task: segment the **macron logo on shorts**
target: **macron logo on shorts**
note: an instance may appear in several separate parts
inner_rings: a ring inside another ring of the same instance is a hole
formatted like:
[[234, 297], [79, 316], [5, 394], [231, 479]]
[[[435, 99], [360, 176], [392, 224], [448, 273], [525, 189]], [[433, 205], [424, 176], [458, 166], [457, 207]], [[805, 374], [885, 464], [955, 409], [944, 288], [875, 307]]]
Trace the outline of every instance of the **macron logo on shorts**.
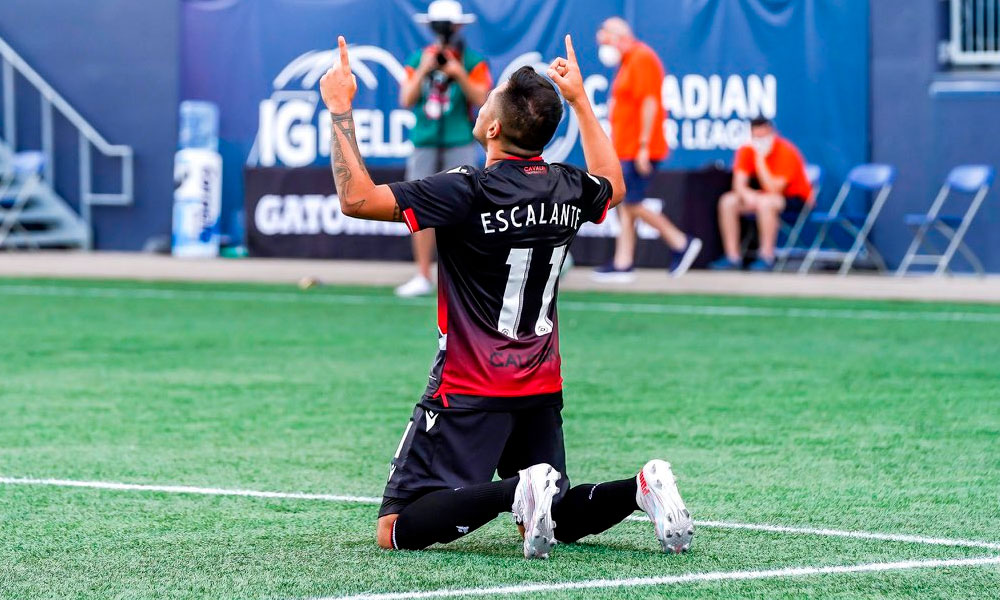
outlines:
[[426, 427], [426, 431], [429, 432], [433, 428], [440, 413], [435, 413], [431, 411], [426, 411], [425, 414]]

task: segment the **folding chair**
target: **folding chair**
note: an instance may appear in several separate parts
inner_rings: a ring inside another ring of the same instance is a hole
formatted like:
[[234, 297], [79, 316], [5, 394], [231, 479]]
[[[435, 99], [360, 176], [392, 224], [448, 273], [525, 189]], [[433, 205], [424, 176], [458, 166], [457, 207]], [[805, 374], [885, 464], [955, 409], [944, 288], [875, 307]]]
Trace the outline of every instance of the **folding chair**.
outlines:
[[[810, 201], [797, 213], [791, 212], [785, 212], [782, 216], [782, 230], [786, 230], [787, 235], [785, 244], [776, 250], [776, 255], [778, 259], [776, 266], [776, 271], [782, 271], [793, 254], [805, 254], [806, 249], [797, 247], [796, 245], [803, 229], [808, 220], [822, 187], [823, 170], [819, 165], [807, 164], [805, 170], [812, 189]], [[788, 225], [789, 221], [794, 223], [789, 229]]]
[[[883, 272], [887, 270], [884, 260], [868, 237], [891, 191], [896, 174], [895, 167], [883, 164], [862, 164], [851, 169], [834, 202], [828, 212], [813, 211], [809, 218], [809, 222], [819, 224], [820, 229], [799, 270], [799, 274], [807, 274], [817, 260], [840, 263], [839, 275], [846, 276], [863, 250], [870, 257], [878, 269]], [[875, 193], [875, 198], [866, 214], [851, 214], [843, 207], [852, 190]], [[849, 250], [834, 249], [824, 249], [823, 244], [829, 234], [834, 227], [848, 234], [853, 240]]]
[[[31, 151], [14, 154], [5, 173], [0, 176], [0, 249], [5, 246], [12, 232], [28, 233], [26, 229], [20, 224], [19, 219], [25, 207], [35, 192], [40, 183], [45, 162], [44, 154], [40, 152]], [[37, 245], [30, 243], [30, 236], [25, 236], [27, 246], [34, 246], [37, 250]]]
[[[952, 169], [927, 214], [906, 214], [903, 220], [907, 226], [916, 229], [916, 233], [896, 273], [897, 278], [904, 276], [912, 264], [919, 264], [935, 266], [934, 275], [939, 276], [950, 270], [949, 265], [956, 251], [961, 251], [978, 275], [983, 276], [985, 272], [980, 261], [963, 240], [966, 233], [989, 190], [995, 176], [995, 169], [986, 165], [962, 165]], [[938, 214], [953, 191], [974, 196], [964, 216]], [[938, 252], [937, 248], [925, 238], [932, 227], [949, 241], [947, 248], [943, 253], [921, 255], [917, 253], [924, 244], [933, 252]]]
[[[779, 233], [786, 235], [786, 244], [775, 249], [775, 253], [778, 260], [776, 270], [781, 270], [788, 258], [788, 251], [793, 248], [798, 239], [811, 211], [812, 203], [807, 203], [802, 211], [782, 211], [779, 220]], [[806, 173], [813, 188], [813, 195], [810, 199], [814, 201], [822, 175], [822, 168], [816, 165], [809, 164], [805, 167]], [[747, 255], [748, 251], [755, 236], [754, 232], [747, 232], [743, 237], [741, 243], [741, 255]], [[751, 224], [757, 221], [755, 213], [741, 215], [741, 219]]]

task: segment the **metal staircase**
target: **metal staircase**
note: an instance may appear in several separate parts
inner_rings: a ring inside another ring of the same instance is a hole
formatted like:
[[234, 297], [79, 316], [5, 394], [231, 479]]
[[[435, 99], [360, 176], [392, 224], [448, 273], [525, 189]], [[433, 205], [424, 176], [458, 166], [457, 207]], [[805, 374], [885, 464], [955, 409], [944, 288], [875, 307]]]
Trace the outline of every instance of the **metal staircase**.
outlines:
[[[93, 206], [128, 206], [133, 202], [133, 151], [130, 146], [110, 144], [60, 95], [0, 37], [0, 76], [2, 80], [2, 138], [0, 142], [0, 249], [92, 248], [92, 233], [91, 210]], [[77, 211], [68, 203], [55, 187], [55, 129], [54, 116], [57, 111], [73, 129], [78, 139]], [[22, 81], [34, 88], [39, 98], [40, 149], [27, 150], [18, 146], [18, 125], [17, 86]], [[105, 156], [120, 161], [121, 171], [120, 191], [116, 193], [100, 193], [93, 191], [93, 149]]]

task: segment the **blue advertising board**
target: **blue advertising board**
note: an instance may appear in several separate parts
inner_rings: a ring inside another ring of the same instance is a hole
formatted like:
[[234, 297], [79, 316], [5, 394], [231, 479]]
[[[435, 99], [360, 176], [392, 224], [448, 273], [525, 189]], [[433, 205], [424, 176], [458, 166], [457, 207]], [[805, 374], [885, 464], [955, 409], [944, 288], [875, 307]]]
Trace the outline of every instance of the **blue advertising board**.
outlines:
[[[620, 14], [632, 23], [638, 36], [659, 54], [668, 72], [663, 84], [664, 105], [670, 114], [664, 131], [672, 149], [666, 168], [695, 168], [719, 161], [731, 162], [733, 152], [748, 136], [748, 119], [760, 115], [775, 119], [780, 131], [799, 146], [808, 161], [821, 164], [830, 178], [837, 179], [853, 164], [866, 160], [868, 149], [868, 2], [843, 0], [521, 0], [517, 2], [465, 0], [464, 7], [478, 18], [462, 32], [468, 46], [486, 55], [495, 81], [525, 64], [544, 66], [563, 51], [563, 34], [572, 33], [587, 87], [599, 116], [607, 115], [608, 92], [615, 73], [598, 62], [595, 32], [605, 18]], [[413, 14], [427, 10], [423, 0], [231, 0], [224, 2], [187, 1], [183, 4], [182, 98], [211, 100], [221, 106], [220, 150], [224, 157], [226, 205], [239, 206], [242, 166], [295, 167], [324, 164], [328, 159], [329, 130], [318, 92], [318, 79], [332, 62], [336, 36], [344, 34], [351, 46], [352, 62], [359, 84], [355, 113], [360, 148], [372, 166], [402, 165], [412, 148], [407, 136], [414, 115], [397, 104], [406, 57], [432, 40], [430, 29], [413, 21]], [[545, 157], [553, 161], [584, 162], [574, 121], [568, 113]]]

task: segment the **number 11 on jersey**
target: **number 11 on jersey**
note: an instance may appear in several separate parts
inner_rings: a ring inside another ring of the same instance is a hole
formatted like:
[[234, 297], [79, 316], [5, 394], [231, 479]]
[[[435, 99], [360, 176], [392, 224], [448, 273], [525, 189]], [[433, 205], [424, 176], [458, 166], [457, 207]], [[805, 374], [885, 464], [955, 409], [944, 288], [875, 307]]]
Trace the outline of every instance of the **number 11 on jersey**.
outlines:
[[[506, 264], [511, 266], [504, 294], [502, 306], [497, 326], [498, 331], [509, 338], [516, 340], [523, 307], [524, 295], [533, 249], [513, 248], [510, 252]], [[550, 264], [551, 268], [543, 292], [540, 310], [535, 326], [535, 334], [541, 336], [550, 334], [554, 326], [548, 315], [555, 293], [555, 286], [560, 273], [567, 246], [553, 248]]]

